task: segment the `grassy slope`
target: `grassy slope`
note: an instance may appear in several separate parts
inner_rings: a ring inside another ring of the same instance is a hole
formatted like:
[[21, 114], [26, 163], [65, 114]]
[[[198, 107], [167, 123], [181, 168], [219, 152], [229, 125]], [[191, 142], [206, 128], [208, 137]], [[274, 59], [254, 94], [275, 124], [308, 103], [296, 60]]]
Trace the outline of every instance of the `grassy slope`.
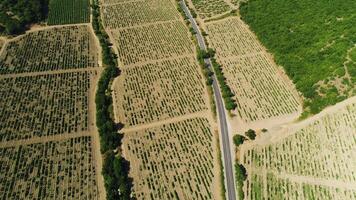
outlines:
[[[354, 46], [356, 42], [356, 0], [317, 0], [250, 0], [242, 4], [240, 10], [243, 20], [250, 25], [251, 29], [255, 32], [263, 44], [273, 53], [278, 64], [282, 65], [295, 84], [298, 90], [307, 98], [305, 104], [306, 110], [312, 113], [320, 112], [324, 107], [334, 104], [350, 95], [354, 95], [356, 92], [344, 91], [335, 88], [332, 84], [333, 77], [341, 77], [341, 79], [345, 79], [343, 83], [347, 88], [352, 88], [356, 81], [356, 59], [354, 63], [346, 66], [351, 78], [345, 76], [345, 69], [343, 64], [346, 60], [347, 50]], [[318, 93], [318, 85], [315, 84], [320, 81], [324, 81], [330, 83], [323, 88], [324, 93]], [[327, 44], [333, 44], [326, 48]]]

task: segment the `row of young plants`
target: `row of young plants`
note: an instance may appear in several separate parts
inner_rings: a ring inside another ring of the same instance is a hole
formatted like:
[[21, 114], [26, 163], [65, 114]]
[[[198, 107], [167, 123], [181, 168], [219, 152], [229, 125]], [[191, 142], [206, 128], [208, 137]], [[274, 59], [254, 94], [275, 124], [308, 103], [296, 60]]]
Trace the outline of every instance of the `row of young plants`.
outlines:
[[103, 164], [102, 173], [104, 180], [105, 187], [108, 200], [126, 199], [130, 199], [131, 187], [131, 181], [128, 176], [129, 166], [129, 162], [124, 159], [121, 155], [120, 149], [122, 134], [118, 134], [119, 127], [112, 118], [110, 114], [110, 110], [112, 106], [112, 99], [110, 87], [112, 80], [120, 74], [120, 70], [117, 66], [117, 57], [111, 48], [112, 44], [110, 43], [109, 38], [102, 25], [100, 17], [100, 8], [97, 0], [93, 0], [92, 13], [93, 17], [92, 24], [95, 33], [99, 40], [102, 51], [102, 61], [104, 69], [99, 80], [95, 97], [96, 109], [96, 123], [100, 137], [100, 149], [103, 156]]

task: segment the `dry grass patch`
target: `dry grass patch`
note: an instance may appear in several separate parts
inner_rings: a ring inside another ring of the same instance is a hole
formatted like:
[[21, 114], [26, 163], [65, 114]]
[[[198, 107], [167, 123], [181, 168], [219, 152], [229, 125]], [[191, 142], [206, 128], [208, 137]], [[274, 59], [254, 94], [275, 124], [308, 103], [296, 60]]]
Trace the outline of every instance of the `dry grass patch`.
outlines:
[[44, 143], [25, 145], [0, 149], [0, 193], [2, 199], [97, 199], [98, 197], [96, 174], [94, 166], [91, 141], [91, 137], [82, 137], [56, 142], [52, 141]]
[[140, 25], [147, 23], [157, 22], [161, 21], [178, 20], [180, 19], [179, 13], [176, 10], [176, 8], [173, 3], [169, 0], [157, 1], [159, 0], [150, 0], [148, 1], [137, 1], [117, 4], [111, 5], [104, 5], [102, 9], [103, 19], [105, 27], [109, 29], [121, 28]]
[[214, 186], [213, 181], [217, 176], [214, 172], [215, 154], [213, 137], [208, 120], [201, 118], [196, 118], [169, 124], [136, 132], [125, 133], [125, 137], [123, 141], [123, 149], [125, 156], [131, 163], [131, 170], [130, 174], [134, 179], [134, 192], [137, 199], [216, 199], [216, 194], [212, 194]]
[[304, 122], [295, 125], [286, 132], [269, 133], [283, 138], [275, 142], [259, 145], [252, 144], [243, 148], [242, 161], [248, 170], [249, 178], [245, 189], [249, 200], [254, 198], [256, 185], [261, 185], [261, 178], [255, 178], [255, 176], [263, 176], [266, 180], [263, 184], [262, 188], [266, 189], [268, 197], [272, 199], [280, 199], [280, 197], [288, 197], [292, 199], [354, 199], [356, 196], [356, 164], [353, 159], [356, 155], [356, 100], [354, 97], [352, 101], [344, 102], [329, 111]]
[[183, 22], [179, 21], [167, 22], [165, 23], [126, 29], [122, 30], [112, 30], [111, 32], [117, 46], [120, 60], [123, 65], [137, 64], [141, 62], [152, 60], [168, 58], [194, 53], [194, 46], [192, 42], [187, 28]]
[[199, 71], [199, 67], [196, 63], [194, 57], [190, 57], [163, 61], [158, 61], [148, 64], [140, 66], [128, 67], [123, 69], [121, 74], [115, 82], [114, 89], [114, 101], [116, 119], [126, 125], [130, 126], [162, 120], [208, 109], [204, 98], [206, 93], [202, 76]]
[[0, 112], [0, 141], [5, 141], [23, 139], [42, 136], [54, 135], [64, 133], [71, 133], [88, 130], [88, 123], [89, 91], [94, 89], [94, 85], [90, 83], [96, 74], [96, 72], [75, 72], [73, 73], [67, 73], [47, 75], [32, 76], [0, 79]]
[[301, 104], [297, 93], [293, 88], [292, 84], [282, 72], [280, 68], [275, 64], [268, 54], [260, 44], [257, 39], [244, 23], [239, 18], [231, 18], [218, 22], [212, 23], [207, 25], [211, 47], [216, 50], [217, 58], [218, 62], [222, 65], [222, 69], [228, 85], [236, 96], [234, 97], [238, 105], [237, 110], [240, 117], [247, 123], [295, 113], [301, 110]]
[[7, 44], [4, 51], [0, 56], [0, 74], [20, 73], [27, 72], [46, 71], [64, 69], [82, 68], [93, 67], [97, 67], [98, 53], [95, 44], [94, 37], [89, 30], [88, 26], [85, 25], [81, 26], [70, 26], [58, 28], [52, 28], [28, 33], [13, 40]]

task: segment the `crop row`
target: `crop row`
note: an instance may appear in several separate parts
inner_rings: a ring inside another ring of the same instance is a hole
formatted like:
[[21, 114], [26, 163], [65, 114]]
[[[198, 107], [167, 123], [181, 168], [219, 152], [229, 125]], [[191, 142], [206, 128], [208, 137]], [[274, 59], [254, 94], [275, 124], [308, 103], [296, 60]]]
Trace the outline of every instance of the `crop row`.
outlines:
[[236, 94], [235, 100], [236, 99], [238, 106], [238, 112], [241, 118], [248, 122], [266, 119], [292, 113], [297, 112], [300, 104], [297, 99], [296, 94], [294, 94], [289, 90], [288, 85], [284, 80], [278, 77], [279, 75], [278, 69], [273, 62], [268, 59], [266, 55], [262, 54], [257, 54], [253, 56], [247, 56], [234, 59], [223, 60], [220, 62], [223, 67], [224, 74], [227, 79], [227, 84], [231, 87], [234, 94]]
[[351, 161], [355, 156], [356, 137], [355, 133], [356, 127], [356, 103], [347, 106], [339, 110], [335, 113], [329, 114], [297, 131], [292, 135], [277, 143], [261, 147], [257, 147], [247, 151], [244, 158], [245, 162], [249, 165], [260, 167], [264, 166], [269, 170], [273, 170], [291, 174], [338, 180], [356, 182], [356, 163]]
[[95, 170], [90, 137], [80, 137], [78, 138], [70, 139], [57, 142], [52, 141], [43, 143], [24, 145], [0, 149], [0, 198], [3, 199], [97, 199], [96, 173]]
[[88, 102], [89, 90], [93, 87], [90, 83], [91, 79], [95, 76], [96, 72], [76, 72], [72, 73], [67, 73], [47, 75], [30, 76], [22, 77], [0, 79], [0, 112], [0, 141], [5, 141], [22, 139], [66, 133], [71, 133], [88, 130]]
[[136, 1], [132, 2], [122, 3], [111, 5], [104, 5], [102, 10], [104, 26], [110, 29], [130, 27], [131, 26], [143, 25], [146, 23], [158, 22], [174, 20], [179, 20], [179, 14], [177, 13], [173, 3], [169, 0], [157, 1], [159, 0], [150, 0], [146, 1]]
[[285, 79], [277, 65], [273, 61], [268, 54], [258, 42], [255, 36], [241, 20], [237, 18], [230, 18], [219, 22], [215, 22], [207, 26], [209, 33], [209, 41], [212, 47], [216, 50], [217, 60], [221, 65], [222, 71], [226, 79], [226, 83], [231, 89], [235, 97], [237, 104], [237, 110], [240, 117], [247, 123], [294, 113], [298, 112], [301, 106], [299, 101], [297, 92], [293, 90], [292, 83]]
[[136, 64], [147, 61], [168, 58], [189, 54], [194, 54], [194, 46], [190, 38], [189, 33], [183, 22], [179, 21], [169, 22], [140, 27], [121, 30], [112, 30], [111, 32], [117, 45], [120, 60], [123, 65]]
[[207, 106], [204, 99], [205, 91], [203, 78], [199, 71], [199, 66], [194, 63], [194, 56], [180, 59], [162, 61], [158, 61], [151, 64], [139, 66], [124, 68], [116, 83], [114, 93], [115, 97], [116, 113], [117, 118], [123, 123], [129, 125], [134, 125], [152, 122], [195, 112], [206, 110]]
[[97, 67], [97, 60], [98, 55], [93, 37], [89, 30], [89, 27], [83, 25], [81, 26], [72, 26], [57, 28], [51, 28], [43, 30], [31, 32], [19, 37], [18, 39], [13, 40], [7, 44], [4, 51], [0, 56], [0, 74], [31, 72], [78, 68]]
[[65, 24], [85, 23], [89, 23], [90, 21], [90, 5], [89, 0], [51, 0], [49, 2], [48, 25]]
[[267, 173], [266, 178], [266, 182], [262, 181], [264, 180], [263, 176], [257, 173], [252, 173], [251, 176], [252, 178], [247, 180], [246, 189], [245, 199], [249, 200], [262, 199], [298, 199], [302, 200], [317, 199], [333, 199], [337, 200], [354, 199], [356, 198], [356, 191], [354, 190], [339, 188], [337, 186], [333, 187], [321, 185], [304, 183], [298, 182], [294, 182], [286, 178], [281, 178], [271, 173]]
[[199, 16], [203, 19], [213, 17], [217, 15], [222, 14], [231, 10], [231, 7], [223, 0], [192, 0], [192, 2], [197, 11]]
[[132, 167], [130, 174], [134, 177], [140, 177], [134, 180], [134, 185], [135, 197], [138, 199], [185, 199], [189, 196], [189, 199], [214, 199], [212, 194], [214, 174], [213, 172], [214, 166], [214, 161], [213, 136], [210, 130], [209, 122], [203, 118], [196, 118], [178, 122], [162, 125], [158, 127], [148, 129], [136, 132], [125, 133], [125, 137], [123, 141], [123, 146], [125, 153], [129, 159]]

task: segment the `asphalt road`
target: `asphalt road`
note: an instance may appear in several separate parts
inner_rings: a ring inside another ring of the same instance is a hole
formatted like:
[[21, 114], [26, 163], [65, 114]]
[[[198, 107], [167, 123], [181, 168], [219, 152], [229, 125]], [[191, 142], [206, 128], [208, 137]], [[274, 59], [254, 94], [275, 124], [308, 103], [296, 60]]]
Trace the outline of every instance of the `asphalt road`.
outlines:
[[[213, 77], [213, 87], [218, 114], [219, 115], [220, 129], [223, 147], [223, 156], [224, 160], [226, 185], [227, 195], [227, 200], [236, 200], [236, 194], [234, 178], [233, 179], [234, 171], [233, 163], [232, 161], [230, 145], [228, 129], [226, 119], [226, 114], [220, 90], [217, 81], [215, 73]], [[189, 20], [191, 22], [192, 26], [196, 33], [196, 36], [200, 49], [207, 50], [204, 39], [197, 24], [195, 20], [192, 16], [184, 1], [185, 0], [180, 0], [180, 4]], [[210, 59], [205, 59], [204, 62], [210, 67], [213, 72], [212, 65]]]

